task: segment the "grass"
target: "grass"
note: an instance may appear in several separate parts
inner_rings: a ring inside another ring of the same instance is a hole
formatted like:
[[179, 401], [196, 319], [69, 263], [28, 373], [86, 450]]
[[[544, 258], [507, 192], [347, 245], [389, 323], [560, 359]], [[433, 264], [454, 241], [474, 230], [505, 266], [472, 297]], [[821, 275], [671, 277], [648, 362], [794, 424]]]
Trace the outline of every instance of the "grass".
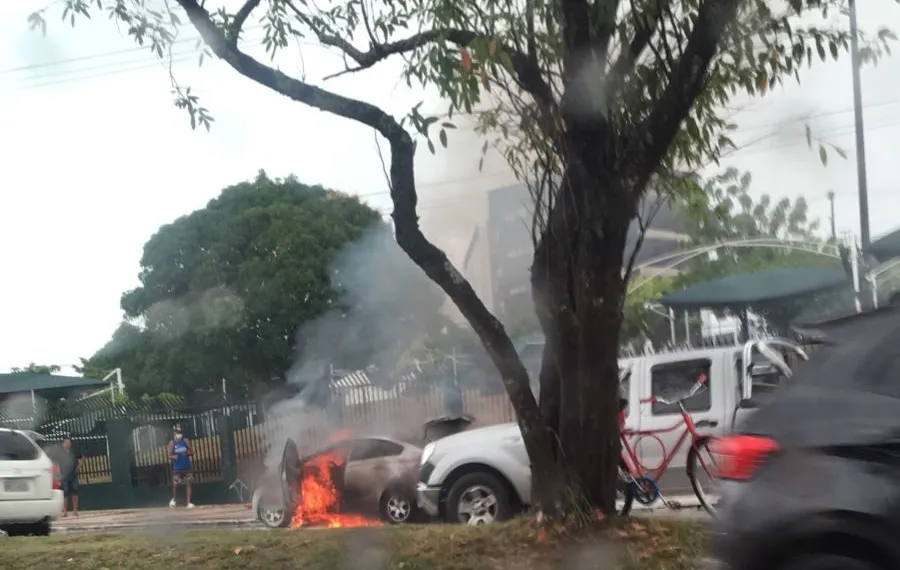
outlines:
[[240, 570], [295, 568], [310, 570], [576, 570], [591, 568], [607, 570], [685, 570], [694, 568], [705, 544], [703, 524], [656, 520], [623, 521], [606, 528], [548, 534], [537, 529], [532, 520], [522, 519], [499, 525], [468, 527], [438, 525], [329, 530], [271, 531], [180, 531], [86, 535], [82, 533], [40, 538], [9, 538], [0, 542], [0, 568], [7, 570], [45, 570], [55, 568], [71, 570], [134, 569]]

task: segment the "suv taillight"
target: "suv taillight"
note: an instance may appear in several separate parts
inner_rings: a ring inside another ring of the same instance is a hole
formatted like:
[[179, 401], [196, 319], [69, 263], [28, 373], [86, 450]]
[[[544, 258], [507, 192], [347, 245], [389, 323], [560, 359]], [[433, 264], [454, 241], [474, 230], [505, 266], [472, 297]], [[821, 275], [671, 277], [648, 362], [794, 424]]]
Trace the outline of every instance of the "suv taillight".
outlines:
[[55, 489], [61, 489], [60, 478], [60, 474], [58, 465], [54, 463], [51, 468], [52, 488]]
[[778, 450], [777, 442], [767, 438], [747, 435], [736, 435], [715, 440], [712, 444], [712, 451], [715, 455], [718, 474], [722, 479], [741, 480], [747, 480], [753, 477], [759, 467], [770, 454]]

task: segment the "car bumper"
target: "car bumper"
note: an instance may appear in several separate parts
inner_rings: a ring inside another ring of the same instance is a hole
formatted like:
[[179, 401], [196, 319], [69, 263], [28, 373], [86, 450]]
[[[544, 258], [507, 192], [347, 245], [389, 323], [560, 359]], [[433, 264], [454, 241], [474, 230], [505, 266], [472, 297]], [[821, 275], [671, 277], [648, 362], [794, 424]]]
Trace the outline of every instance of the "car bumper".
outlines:
[[431, 487], [424, 483], [417, 483], [416, 494], [418, 507], [431, 517], [436, 517], [439, 515], [440, 487]]
[[34, 500], [0, 501], [0, 524], [25, 524], [38, 522], [46, 519], [55, 520], [60, 517], [63, 506], [63, 493], [59, 490], [53, 490], [51, 499]]

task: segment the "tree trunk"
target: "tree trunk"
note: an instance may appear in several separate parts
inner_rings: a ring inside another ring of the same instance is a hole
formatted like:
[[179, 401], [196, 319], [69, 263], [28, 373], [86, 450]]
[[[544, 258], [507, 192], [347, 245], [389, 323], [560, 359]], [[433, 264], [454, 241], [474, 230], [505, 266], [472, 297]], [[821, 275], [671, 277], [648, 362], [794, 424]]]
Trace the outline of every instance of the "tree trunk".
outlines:
[[[586, 175], [571, 183], [577, 173], [572, 173], [564, 181], [541, 241], [537, 244], [532, 275], [533, 294], [537, 313], [545, 334], [545, 345], [540, 382], [540, 409], [545, 422], [555, 435], [558, 446], [555, 459], [568, 484], [583, 504], [568, 507], [598, 509], [607, 514], [615, 513], [615, 484], [620, 451], [617, 414], [618, 390], [618, 348], [625, 288], [622, 267], [630, 216], [620, 214], [634, 210], [627, 193], [614, 191], [604, 180]], [[599, 215], [587, 214], [590, 208], [602, 208]], [[580, 222], [588, 219], [599, 220], [599, 224], [589, 225]]]

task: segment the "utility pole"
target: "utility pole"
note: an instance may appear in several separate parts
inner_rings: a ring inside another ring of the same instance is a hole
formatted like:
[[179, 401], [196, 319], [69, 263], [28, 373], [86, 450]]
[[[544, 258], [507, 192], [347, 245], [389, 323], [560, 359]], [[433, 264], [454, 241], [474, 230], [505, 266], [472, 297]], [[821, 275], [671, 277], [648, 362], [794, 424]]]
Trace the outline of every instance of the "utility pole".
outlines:
[[834, 242], [837, 243], [836, 227], [835, 216], [835, 195], [834, 191], [830, 191], [826, 194], [830, 203], [830, 221], [831, 237]]
[[848, 10], [850, 23], [851, 55], [854, 105], [856, 149], [860, 224], [861, 245], [863, 252], [867, 251], [871, 240], [870, 235], [868, 201], [865, 144], [860, 73], [861, 64], [859, 50], [856, 5], [856, 0], [848, 0]]

